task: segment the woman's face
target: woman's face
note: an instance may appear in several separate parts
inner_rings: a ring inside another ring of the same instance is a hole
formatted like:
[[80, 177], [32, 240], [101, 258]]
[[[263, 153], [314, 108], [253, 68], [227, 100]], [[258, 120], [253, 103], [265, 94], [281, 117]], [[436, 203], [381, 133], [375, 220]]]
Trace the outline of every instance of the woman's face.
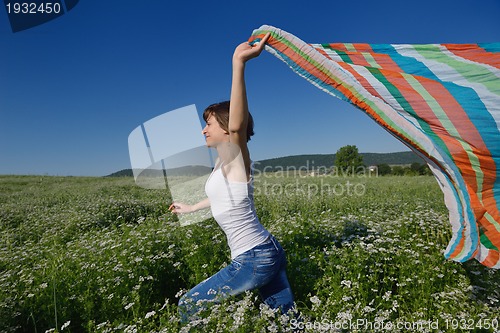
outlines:
[[206, 142], [206, 146], [214, 148], [220, 143], [229, 142], [229, 133], [222, 129], [216, 118], [211, 115], [207, 118], [205, 129], [202, 130], [202, 134], [205, 136]]

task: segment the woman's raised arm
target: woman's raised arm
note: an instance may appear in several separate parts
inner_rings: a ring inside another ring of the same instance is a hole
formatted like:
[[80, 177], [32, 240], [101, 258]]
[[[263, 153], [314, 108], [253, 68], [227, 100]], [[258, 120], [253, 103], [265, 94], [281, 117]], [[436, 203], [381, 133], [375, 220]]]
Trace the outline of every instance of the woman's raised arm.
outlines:
[[229, 122], [228, 127], [230, 138], [230, 142], [236, 144], [241, 150], [247, 172], [249, 174], [250, 166], [250, 159], [247, 144], [247, 139], [248, 109], [248, 105], [244, 75], [245, 65], [247, 61], [260, 55], [270, 34], [269, 33], [264, 36], [260, 42], [253, 45], [245, 42], [237, 46], [234, 52], [232, 62], [232, 82], [230, 99]]

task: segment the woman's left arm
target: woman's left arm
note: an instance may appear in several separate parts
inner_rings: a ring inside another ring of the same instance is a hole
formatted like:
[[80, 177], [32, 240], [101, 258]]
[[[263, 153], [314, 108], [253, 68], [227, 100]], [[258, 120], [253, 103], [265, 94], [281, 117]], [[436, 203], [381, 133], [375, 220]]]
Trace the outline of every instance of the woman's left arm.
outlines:
[[270, 34], [269, 33], [264, 36], [260, 42], [253, 45], [245, 42], [237, 46], [234, 52], [232, 62], [233, 69], [232, 74], [232, 81], [230, 101], [229, 120], [228, 126], [230, 138], [230, 142], [235, 144], [240, 148], [248, 175], [250, 168], [250, 158], [247, 146], [247, 140], [248, 108], [245, 79], [244, 77], [245, 65], [247, 61], [260, 55]]

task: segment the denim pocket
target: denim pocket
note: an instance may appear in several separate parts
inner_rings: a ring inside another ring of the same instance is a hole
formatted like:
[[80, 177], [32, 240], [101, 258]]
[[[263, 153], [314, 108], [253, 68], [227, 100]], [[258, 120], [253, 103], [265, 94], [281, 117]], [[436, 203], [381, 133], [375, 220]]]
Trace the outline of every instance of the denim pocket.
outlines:
[[282, 262], [281, 253], [279, 253], [273, 248], [272, 250], [262, 251], [257, 252], [255, 256], [254, 266], [254, 270], [256, 274], [270, 274], [272, 275], [278, 272]]

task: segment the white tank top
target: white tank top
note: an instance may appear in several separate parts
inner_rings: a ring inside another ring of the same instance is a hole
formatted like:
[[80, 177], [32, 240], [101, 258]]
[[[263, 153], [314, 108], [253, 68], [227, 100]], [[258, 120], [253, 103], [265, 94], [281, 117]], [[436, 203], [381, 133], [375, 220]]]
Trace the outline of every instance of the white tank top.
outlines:
[[220, 165], [212, 173], [208, 179], [205, 186], [205, 191], [210, 201], [211, 210], [213, 216], [226, 235], [229, 247], [231, 251], [231, 258], [233, 259], [242, 253], [266, 241], [270, 234], [261, 224], [256, 213], [253, 198], [253, 174], [249, 182], [243, 182], [229, 181], [223, 174]]

